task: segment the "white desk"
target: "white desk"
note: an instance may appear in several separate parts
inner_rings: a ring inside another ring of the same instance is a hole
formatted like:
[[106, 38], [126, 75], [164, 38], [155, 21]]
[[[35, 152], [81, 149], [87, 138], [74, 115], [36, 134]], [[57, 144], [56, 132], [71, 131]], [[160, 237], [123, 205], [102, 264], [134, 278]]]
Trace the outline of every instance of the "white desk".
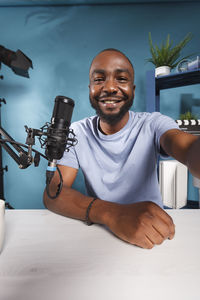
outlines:
[[173, 218], [176, 225], [176, 237], [171, 241], [167, 240], [161, 245], [149, 250], [142, 249], [128, 244], [118, 239], [99, 225], [87, 226], [84, 223], [57, 215], [46, 210], [6, 210], [6, 238], [3, 250], [0, 256], [0, 300], [126, 300], [200, 300], [200, 210], [172, 210], [168, 211]]

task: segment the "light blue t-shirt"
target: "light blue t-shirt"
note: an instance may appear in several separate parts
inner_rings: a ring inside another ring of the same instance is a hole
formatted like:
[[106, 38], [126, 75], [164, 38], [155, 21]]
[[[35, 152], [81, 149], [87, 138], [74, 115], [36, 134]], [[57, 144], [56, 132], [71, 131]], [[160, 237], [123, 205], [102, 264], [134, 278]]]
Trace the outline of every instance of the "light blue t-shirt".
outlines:
[[56, 163], [78, 169], [81, 168], [85, 179], [86, 189], [89, 196], [97, 197], [103, 200], [125, 204], [143, 201], [152, 201], [163, 207], [157, 176], [157, 160], [160, 153], [160, 145], [159, 141], [162, 134], [170, 129], [179, 128], [174, 120], [157, 112], [151, 113], [136, 113], [129, 110], [129, 119], [126, 125], [117, 133], [110, 135], [105, 135], [100, 132], [98, 128], [99, 117], [95, 116], [73, 123], [71, 127], [76, 135], [78, 142], [75, 147], [71, 147], [69, 152], [65, 151], [62, 159]]

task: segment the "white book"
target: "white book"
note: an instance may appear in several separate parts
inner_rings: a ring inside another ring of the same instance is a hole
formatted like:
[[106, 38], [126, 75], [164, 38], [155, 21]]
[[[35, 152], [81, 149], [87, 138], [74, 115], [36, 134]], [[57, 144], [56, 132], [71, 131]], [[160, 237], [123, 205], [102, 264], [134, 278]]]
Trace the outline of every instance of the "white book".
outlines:
[[179, 162], [175, 160], [164, 160], [159, 162], [159, 181], [160, 189], [164, 205], [170, 208], [179, 208], [184, 207], [187, 203], [187, 190], [188, 174], [188, 170], [186, 166]]

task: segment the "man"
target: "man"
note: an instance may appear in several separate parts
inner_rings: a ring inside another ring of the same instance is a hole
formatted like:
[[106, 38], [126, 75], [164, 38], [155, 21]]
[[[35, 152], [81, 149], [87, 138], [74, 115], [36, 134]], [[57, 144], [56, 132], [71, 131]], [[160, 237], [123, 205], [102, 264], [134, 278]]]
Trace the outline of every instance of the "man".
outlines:
[[[59, 162], [59, 167], [62, 174], [64, 184], [61, 194], [53, 201], [44, 192], [44, 203], [47, 208], [61, 215], [86, 221], [105, 225], [120, 239], [143, 248], [152, 248], [155, 244], [160, 244], [166, 239], [173, 239], [175, 232], [175, 226], [170, 216], [163, 210], [156, 172], [156, 162], [159, 154], [171, 156], [185, 164], [195, 176], [199, 177], [200, 169], [198, 154], [200, 147], [200, 142], [197, 137], [180, 131], [173, 120], [157, 112], [153, 113], [135, 113], [129, 110], [133, 102], [135, 91], [133, 66], [127, 57], [119, 51], [114, 49], [106, 49], [99, 53], [92, 62], [90, 69], [90, 81], [89, 85], [91, 106], [96, 110], [97, 115], [71, 124], [79, 143], [69, 152], [65, 152], [63, 157]], [[71, 188], [77, 174], [79, 166], [82, 170], [85, 178], [87, 192], [87, 196]], [[50, 187], [51, 193], [55, 193], [59, 182], [59, 177], [56, 172]]]

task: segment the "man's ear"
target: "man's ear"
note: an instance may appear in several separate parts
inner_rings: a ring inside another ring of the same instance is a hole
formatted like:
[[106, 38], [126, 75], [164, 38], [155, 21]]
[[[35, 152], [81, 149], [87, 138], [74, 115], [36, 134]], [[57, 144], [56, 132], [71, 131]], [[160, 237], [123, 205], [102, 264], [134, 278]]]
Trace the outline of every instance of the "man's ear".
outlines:
[[136, 85], [133, 84], [133, 100], [135, 96], [135, 91]]

